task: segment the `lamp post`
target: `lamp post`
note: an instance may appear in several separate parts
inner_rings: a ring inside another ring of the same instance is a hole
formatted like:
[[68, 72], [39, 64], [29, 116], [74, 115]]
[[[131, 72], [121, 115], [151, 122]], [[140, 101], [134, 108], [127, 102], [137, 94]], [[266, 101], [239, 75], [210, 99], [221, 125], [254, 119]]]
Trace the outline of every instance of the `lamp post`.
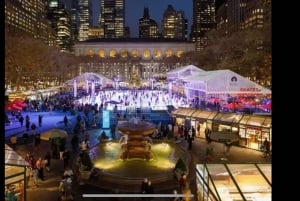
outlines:
[[119, 87], [118, 84], [118, 83], [120, 80], [119, 76], [118, 75], [114, 77], [115, 84], [116, 88], [117, 91]]
[[155, 89], [154, 88], [154, 80], [156, 80], [152, 77], [150, 78], [151, 84], [151, 90]]
[[260, 99], [258, 98], [256, 98], [254, 99], [255, 103], [255, 111], [253, 112], [257, 112], [257, 106], [260, 101]]

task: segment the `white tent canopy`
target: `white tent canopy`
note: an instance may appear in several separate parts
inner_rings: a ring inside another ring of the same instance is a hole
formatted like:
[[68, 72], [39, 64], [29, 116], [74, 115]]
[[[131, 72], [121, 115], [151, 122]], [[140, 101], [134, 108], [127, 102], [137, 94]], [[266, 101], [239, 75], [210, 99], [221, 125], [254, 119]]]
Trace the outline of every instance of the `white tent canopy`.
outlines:
[[167, 79], [170, 80], [174, 80], [183, 78], [190, 75], [196, 75], [201, 72], [205, 72], [205, 71], [196, 66], [192, 65], [187, 65], [189, 66], [185, 66], [174, 69], [168, 72], [167, 73]]
[[108, 84], [113, 85], [114, 81], [110, 79], [103, 76], [99, 74], [90, 72], [86, 72], [64, 83], [65, 86], [73, 86], [74, 84], [75, 79], [78, 87], [86, 86], [87, 81], [95, 82], [96, 83], [100, 84], [104, 87]]
[[194, 90], [202, 89], [206, 91], [206, 94], [225, 94], [223, 93], [232, 94], [241, 94], [245, 93], [250, 94], [271, 94], [271, 90], [267, 89], [256, 83], [230, 70], [217, 70], [215, 71], [204, 71], [194, 75], [189, 75], [181, 78], [184, 82], [188, 83], [186, 85], [187, 88], [196, 89]]
[[169, 87], [170, 91], [174, 90], [178, 92], [183, 90], [188, 99], [192, 99], [196, 96], [200, 97], [201, 100], [203, 100], [213, 96], [217, 96], [221, 95], [225, 100], [227, 96], [246, 95], [271, 95], [271, 90], [266, 88], [230, 70], [225, 70], [205, 71], [195, 66], [189, 65], [191, 66], [184, 66], [173, 70], [167, 73], [167, 79], [169, 82]]

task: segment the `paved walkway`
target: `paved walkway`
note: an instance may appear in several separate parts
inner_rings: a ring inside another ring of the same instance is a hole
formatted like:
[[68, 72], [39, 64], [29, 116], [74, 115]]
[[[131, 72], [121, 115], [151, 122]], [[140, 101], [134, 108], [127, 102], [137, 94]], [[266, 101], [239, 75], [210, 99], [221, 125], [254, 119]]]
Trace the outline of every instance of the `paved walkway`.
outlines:
[[[207, 146], [213, 147], [214, 152], [213, 162], [229, 162], [236, 163], [259, 162], [270, 162], [270, 158], [264, 158], [262, 153], [258, 151], [234, 146], [231, 148], [230, 155], [226, 160], [224, 160], [223, 149], [223, 144], [217, 142], [213, 142], [208, 145], [204, 139], [196, 138], [193, 144], [191, 152], [192, 160], [190, 167], [190, 171], [189, 180], [192, 192], [192, 194], [196, 192], [195, 185], [196, 187], [195, 164], [205, 162], [205, 155]], [[63, 161], [54, 159], [51, 159], [51, 171], [49, 172], [45, 171], [45, 181], [39, 181], [39, 186], [34, 188], [30, 182], [27, 192], [27, 201], [41, 200], [46, 201], [55, 201], [59, 197], [58, 186], [64, 171], [63, 166]], [[67, 115], [73, 125], [76, 120], [76, 116], [73, 116], [69, 113], [55, 112], [50, 113], [29, 113], [31, 120], [37, 123], [38, 114], [43, 114], [43, 122], [42, 127], [38, 129], [41, 132], [48, 130], [54, 127], [60, 127], [64, 116]], [[82, 198], [82, 193], [114, 193], [115, 189], [110, 192], [106, 190], [100, 189], [93, 186], [85, 185], [75, 185], [73, 189], [75, 194], [74, 200], [78, 201], [109, 200], [120, 200], [124, 201], [128, 200], [142, 200], [139, 198], [86, 198]], [[16, 152], [23, 156], [25, 156], [27, 152], [32, 152], [36, 157], [41, 156], [43, 157], [49, 149], [50, 145], [48, 141], [41, 141], [40, 151], [35, 151], [32, 143], [24, 145], [24, 144], [17, 145]], [[25, 128], [20, 128], [19, 124], [14, 126], [6, 127], [5, 135], [8, 140], [10, 135], [17, 134], [20, 138]], [[93, 130], [90, 130], [90, 140], [97, 143], [96, 138], [100, 132], [97, 128]], [[67, 140], [67, 147], [71, 151], [70, 141], [73, 134], [69, 134]], [[168, 200], [171, 198], [155, 198], [156, 201], [163, 200]], [[181, 145], [187, 148], [187, 144], [183, 139]], [[171, 195], [172, 191], [168, 192], [159, 192], [161, 193], [167, 193]], [[154, 187], [156, 193], [160, 190]], [[74, 158], [75, 153], [72, 153]]]

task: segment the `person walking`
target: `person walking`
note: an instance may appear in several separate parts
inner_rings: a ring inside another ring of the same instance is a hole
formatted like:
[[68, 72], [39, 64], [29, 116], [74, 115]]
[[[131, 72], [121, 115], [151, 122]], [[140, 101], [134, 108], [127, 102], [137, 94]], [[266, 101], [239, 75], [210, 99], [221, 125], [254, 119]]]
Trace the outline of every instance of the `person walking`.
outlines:
[[48, 151], [45, 156], [44, 158], [45, 166], [46, 169], [49, 173], [51, 169], [50, 168], [51, 156], [50, 151]]
[[[147, 189], [148, 185], [148, 179], [146, 178], [145, 177], [141, 184], [141, 194], [146, 194]], [[142, 199], [143, 200], [145, 200], [144, 196]]]
[[264, 157], [267, 157], [267, 155], [270, 155], [270, 143], [266, 137], [263, 143], [264, 151]]
[[66, 128], [68, 125], [68, 119], [66, 115], [64, 117], [64, 124]]
[[42, 118], [43, 116], [42, 115], [38, 115], [38, 123], [40, 128], [42, 125]]
[[32, 173], [33, 181], [35, 186], [38, 187], [38, 183], [39, 173], [38, 169], [36, 167], [32, 167]]
[[36, 164], [35, 164], [38, 171], [38, 175], [41, 180], [44, 181], [44, 172], [43, 171], [44, 167], [44, 163], [41, 157], [39, 157], [39, 158], [36, 162]]
[[23, 127], [24, 119], [25, 118], [21, 115], [19, 118], [19, 120], [21, 128]]
[[34, 122], [31, 124], [32, 136], [35, 136], [36, 132], [36, 126]]
[[[146, 187], [146, 194], [154, 194], [154, 189], [152, 185], [152, 183], [149, 179], [148, 181], [148, 185]], [[152, 197], [148, 197], [147, 200], [150, 201], [154, 198]]]
[[14, 135], [10, 138], [11, 145], [12, 143], [12, 147], [15, 151], [17, 142], [17, 137], [18, 136]]
[[186, 174], [182, 174], [179, 180], [180, 193], [182, 193], [183, 190], [187, 184], [187, 175]]

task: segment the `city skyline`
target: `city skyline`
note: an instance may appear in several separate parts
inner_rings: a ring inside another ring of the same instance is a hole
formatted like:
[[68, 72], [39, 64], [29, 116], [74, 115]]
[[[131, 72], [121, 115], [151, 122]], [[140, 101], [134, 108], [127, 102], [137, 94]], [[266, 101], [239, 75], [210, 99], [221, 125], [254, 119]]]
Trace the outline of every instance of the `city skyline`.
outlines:
[[[150, 18], [154, 20], [158, 23], [159, 27], [159, 31], [161, 31], [161, 23], [163, 16], [164, 11], [165, 11], [170, 3], [176, 11], [183, 10], [185, 15], [185, 17], [188, 21], [188, 34], [190, 34], [192, 22], [192, 18], [193, 12], [192, 13], [193, 5], [193, 0], [125, 0], [125, 26], [130, 26], [131, 37], [138, 38], [139, 19], [143, 17], [144, 7], [149, 7], [149, 12]], [[100, 0], [92, 0], [93, 8], [93, 26], [97, 26], [100, 10]]]

